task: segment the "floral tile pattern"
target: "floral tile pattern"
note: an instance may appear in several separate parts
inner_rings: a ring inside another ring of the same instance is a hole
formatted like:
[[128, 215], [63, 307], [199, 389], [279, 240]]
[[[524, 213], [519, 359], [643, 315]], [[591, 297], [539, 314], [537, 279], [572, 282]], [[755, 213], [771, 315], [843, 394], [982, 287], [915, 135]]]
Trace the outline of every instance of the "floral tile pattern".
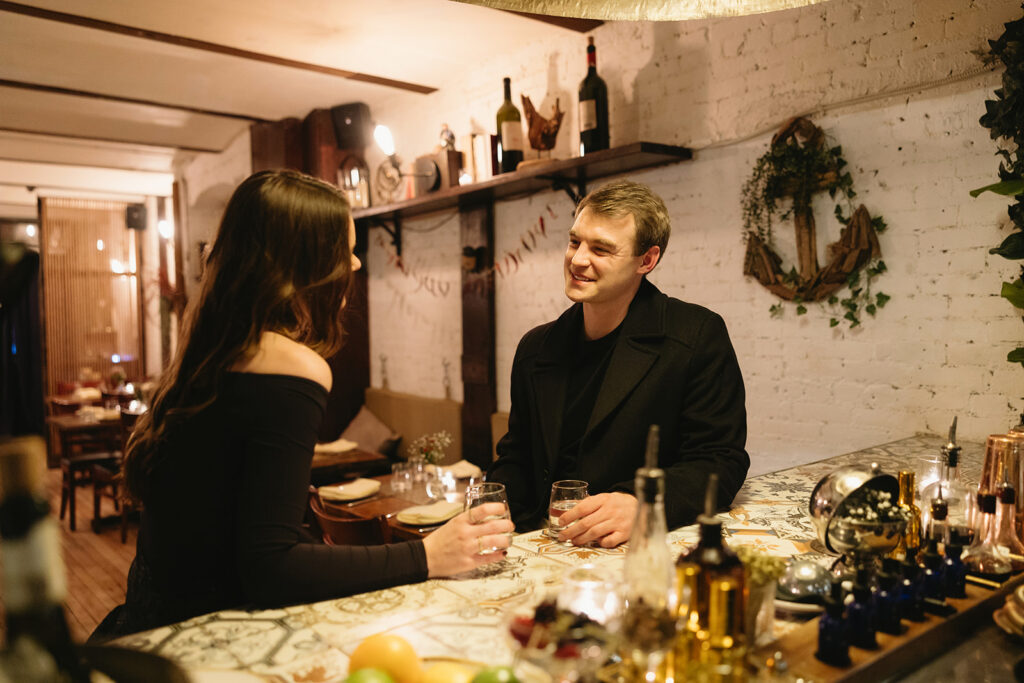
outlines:
[[[449, 656], [489, 663], [511, 662], [510, 643], [504, 632], [508, 609], [533, 602], [557, 588], [567, 570], [583, 564], [596, 564], [609, 579], [620, 573], [626, 546], [610, 549], [561, 544], [537, 531], [515, 536], [508, 557], [491, 570], [277, 610], [219, 612], [121, 639], [118, 644], [165, 655], [194, 670], [242, 670], [294, 683], [341, 680], [347, 672], [348, 656], [364, 637], [385, 630], [406, 637], [422, 656]], [[827, 561], [832, 559], [815, 551], [816, 533], [809, 517], [808, 502], [815, 483], [838, 467], [877, 462], [887, 474], [908, 468], [923, 473], [927, 459], [936, 455], [945, 440], [936, 436], [920, 435], [747, 480], [729, 510], [720, 514], [729, 544], [752, 544], [779, 556], [804, 555]], [[968, 485], [976, 484], [981, 467], [983, 444], [963, 442], [962, 475]], [[695, 525], [670, 531], [668, 540], [675, 555], [698, 542], [698, 531]], [[777, 637], [803, 623], [799, 617], [776, 618], [774, 632]]]

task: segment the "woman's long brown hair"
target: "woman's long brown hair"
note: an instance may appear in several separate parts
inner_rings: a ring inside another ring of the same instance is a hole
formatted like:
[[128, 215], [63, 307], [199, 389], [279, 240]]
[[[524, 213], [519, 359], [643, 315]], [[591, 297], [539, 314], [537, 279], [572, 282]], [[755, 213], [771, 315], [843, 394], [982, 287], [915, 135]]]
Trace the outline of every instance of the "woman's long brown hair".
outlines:
[[342, 345], [341, 313], [351, 277], [350, 208], [342, 192], [314, 178], [292, 171], [260, 171], [242, 182], [229, 200], [207, 263], [199, 293], [185, 314], [179, 347], [173, 361], [158, 382], [147, 413], [141, 416], [126, 449], [124, 475], [128, 496], [144, 502], [149, 479], [160, 458], [173, 455], [161, 452], [160, 445], [177, 424], [213, 403], [231, 366], [254, 355], [263, 332], [279, 332], [327, 357], [336, 352]]

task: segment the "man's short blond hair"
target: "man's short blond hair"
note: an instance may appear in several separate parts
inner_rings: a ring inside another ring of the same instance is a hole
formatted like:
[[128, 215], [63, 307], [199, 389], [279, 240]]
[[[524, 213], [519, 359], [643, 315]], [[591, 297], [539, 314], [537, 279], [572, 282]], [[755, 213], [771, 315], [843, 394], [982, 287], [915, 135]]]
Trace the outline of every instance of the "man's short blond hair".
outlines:
[[584, 209], [588, 208], [595, 214], [615, 218], [627, 215], [633, 215], [636, 230], [634, 255], [639, 256], [644, 254], [653, 246], [658, 246], [662, 255], [665, 253], [670, 234], [671, 227], [667, 209], [662, 199], [645, 185], [631, 181], [622, 180], [609, 183], [593, 191], [583, 198], [576, 207], [575, 216], [579, 216]]

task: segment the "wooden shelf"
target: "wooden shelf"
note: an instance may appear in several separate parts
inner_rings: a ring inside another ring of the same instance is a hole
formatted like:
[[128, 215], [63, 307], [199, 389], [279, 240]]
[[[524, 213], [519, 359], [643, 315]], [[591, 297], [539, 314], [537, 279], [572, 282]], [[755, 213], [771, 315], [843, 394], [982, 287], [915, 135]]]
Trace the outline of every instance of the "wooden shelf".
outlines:
[[793, 675], [824, 683], [872, 683], [897, 677], [920, 667], [924, 662], [973, 636], [984, 622], [991, 623], [993, 611], [1002, 605], [1006, 596], [1024, 582], [1024, 574], [1009, 579], [999, 589], [991, 590], [968, 584], [966, 588], [967, 599], [947, 599], [948, 603], [956, 607], [957, 613], [947, 618], [929, 615], [924, 622], [903, 621], [905, 632], [899, 636], [877, 633], [879, 648], [871, 651], [850, 647], [851, 666], [843, 668], [830, 667], [816, 659], [818, 618], [804, 624], [762, 649], [760, 653], [764, 658], [776, 651], [781, 651], [790, 665], [790, 670]]
[[449, 188], [404, 201], [353, 211], [353, 219], [382, 221], [407, 218], [450, 208], [485, 203], [544, 190], [563, 189], [581, 195], [585, 194], [588, 181], [629, 171], [659, 166], [691, 159], [693, 153], [687, 148], [648, 142], [638, 142], [575, 158], [534, 165], [512, 173], [503, 174], [479, 183]]

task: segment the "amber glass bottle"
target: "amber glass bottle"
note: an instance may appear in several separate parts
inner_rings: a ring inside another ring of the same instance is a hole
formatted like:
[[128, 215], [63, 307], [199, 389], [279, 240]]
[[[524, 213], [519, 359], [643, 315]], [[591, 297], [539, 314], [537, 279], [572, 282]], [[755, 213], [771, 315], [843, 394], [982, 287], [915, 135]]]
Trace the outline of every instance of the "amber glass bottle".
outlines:
[[889, 556], [898, 559], [906, 557], [916, 557], [920, 550], [922, 537], [922, 517], [920, 508], [914, 503], [915, 491], [915, 475], [913, 471], [901, 470], [898, 475], [899, 487], [899, 496], [898, 503], [908, 514], [908, 521], [905, 531], [901, 536], [896, 547], [890, 552]]
[[[679, 556], [676, 565], [676, 585], [680, 608], [680, 617], [685, 619], [685, 627], [680, 629], [674, 651], [677, 667], [683, 662], [697, 660], [702, 644], [710, 637], [709, 624], [711, 588], [713, 583], [724, 583], [732, 586], [739, 596], [743, 596], [745, 587], [745, 576], [743, 566], [739, 558], [723, 541], [722, 523], [713, 516], [716, 506], [717, 475], [712, 474], [708, 482], [708, 490], [705, 501], [705, 513], [698, 517], [700, 536], [697, 546]], [[734, 602], [734, 609], [738, 611], [731, 616], [743, 627], [743, 598]], [[742, 630], [738, 638], [742, 639]]]

